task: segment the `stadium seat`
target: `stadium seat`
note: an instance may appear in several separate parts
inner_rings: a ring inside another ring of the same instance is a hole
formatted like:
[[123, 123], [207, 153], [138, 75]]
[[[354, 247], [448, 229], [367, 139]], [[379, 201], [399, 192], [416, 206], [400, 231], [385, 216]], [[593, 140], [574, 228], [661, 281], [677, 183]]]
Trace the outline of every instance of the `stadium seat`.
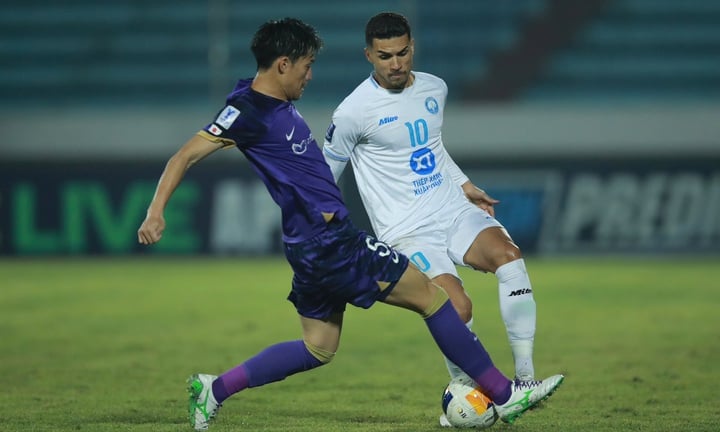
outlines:
[[717, 99], [720, 94], [720, 3], [714, 0], [690, 0], [679, 2], [672, 0], [617, 0], [609, 4], [571, 43], [554, 54], [538, 79], [522, 97], [528, 101], [591, 101], [595, 103], [604, 101], [703, 100]]

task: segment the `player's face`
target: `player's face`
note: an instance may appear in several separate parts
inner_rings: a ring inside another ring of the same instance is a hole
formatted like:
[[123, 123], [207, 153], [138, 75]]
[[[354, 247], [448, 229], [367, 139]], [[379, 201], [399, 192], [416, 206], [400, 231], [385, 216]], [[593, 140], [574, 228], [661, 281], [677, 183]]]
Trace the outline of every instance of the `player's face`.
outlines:
[[392, 89], [401, 89], [409, 85], [413, 65], [414, 41], [407, 35], [386, 39], [373, 39], [372, 46], [366, 47], [365, 51], [368, 61], [374, 65], [374, 76], [376, 80], [383, 88]]
[[308, 82], [312, 79], [312, 65], [316, 59], [314, 55], [301, 57], [293, 63], [288, 61], [283, 88], [287, 99], [291, 101], [300, 99]]

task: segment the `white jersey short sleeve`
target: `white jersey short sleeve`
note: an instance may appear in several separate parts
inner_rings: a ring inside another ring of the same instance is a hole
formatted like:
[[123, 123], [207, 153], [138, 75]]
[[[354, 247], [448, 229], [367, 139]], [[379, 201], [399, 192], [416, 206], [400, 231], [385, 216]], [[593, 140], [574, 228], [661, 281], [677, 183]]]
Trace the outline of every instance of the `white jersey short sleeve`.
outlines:
[[415, 79], [412, 85], [400, 91], [393, 91], [381, 88], [371, 76], [360, 84], [336, 109], [326, 135], [323, 153], [337, 180], [347, 161], [351, 162], [361, 198], [375, 232], [382, 239], [389, 242], [416, 229], [433, 223], [433, 217], [450, 202], [465, 199], [458, 183], [464, 176], [445, 151], [441, 131], [448, 88], [442, 79], [427, 73], [414, 72]]

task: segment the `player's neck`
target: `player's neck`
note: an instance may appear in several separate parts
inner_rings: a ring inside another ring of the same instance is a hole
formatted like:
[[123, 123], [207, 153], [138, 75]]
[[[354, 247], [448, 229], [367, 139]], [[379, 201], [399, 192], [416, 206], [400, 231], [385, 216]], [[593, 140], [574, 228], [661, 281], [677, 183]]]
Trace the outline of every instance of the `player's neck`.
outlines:
[[264, 95], [284, 101], [289, 101], [282, 87], [273, 77], [268, 75], [265, 73], [258, 72], [254, 78], [250, 87], [255, 91]]

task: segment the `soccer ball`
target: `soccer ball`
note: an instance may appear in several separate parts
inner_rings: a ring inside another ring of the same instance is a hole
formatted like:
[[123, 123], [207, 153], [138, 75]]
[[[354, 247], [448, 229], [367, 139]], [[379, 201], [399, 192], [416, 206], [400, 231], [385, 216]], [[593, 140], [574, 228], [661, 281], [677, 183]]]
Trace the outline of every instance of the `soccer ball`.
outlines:
[[468, 377], [459, 377], [452, 379], [444, 391], [442, 398], [442, 409], [451, 425], [459, 427], [482, 429], [491, 427], [497, 421], [498, 417], [492, 402], [480, 389], [475, 382]]

